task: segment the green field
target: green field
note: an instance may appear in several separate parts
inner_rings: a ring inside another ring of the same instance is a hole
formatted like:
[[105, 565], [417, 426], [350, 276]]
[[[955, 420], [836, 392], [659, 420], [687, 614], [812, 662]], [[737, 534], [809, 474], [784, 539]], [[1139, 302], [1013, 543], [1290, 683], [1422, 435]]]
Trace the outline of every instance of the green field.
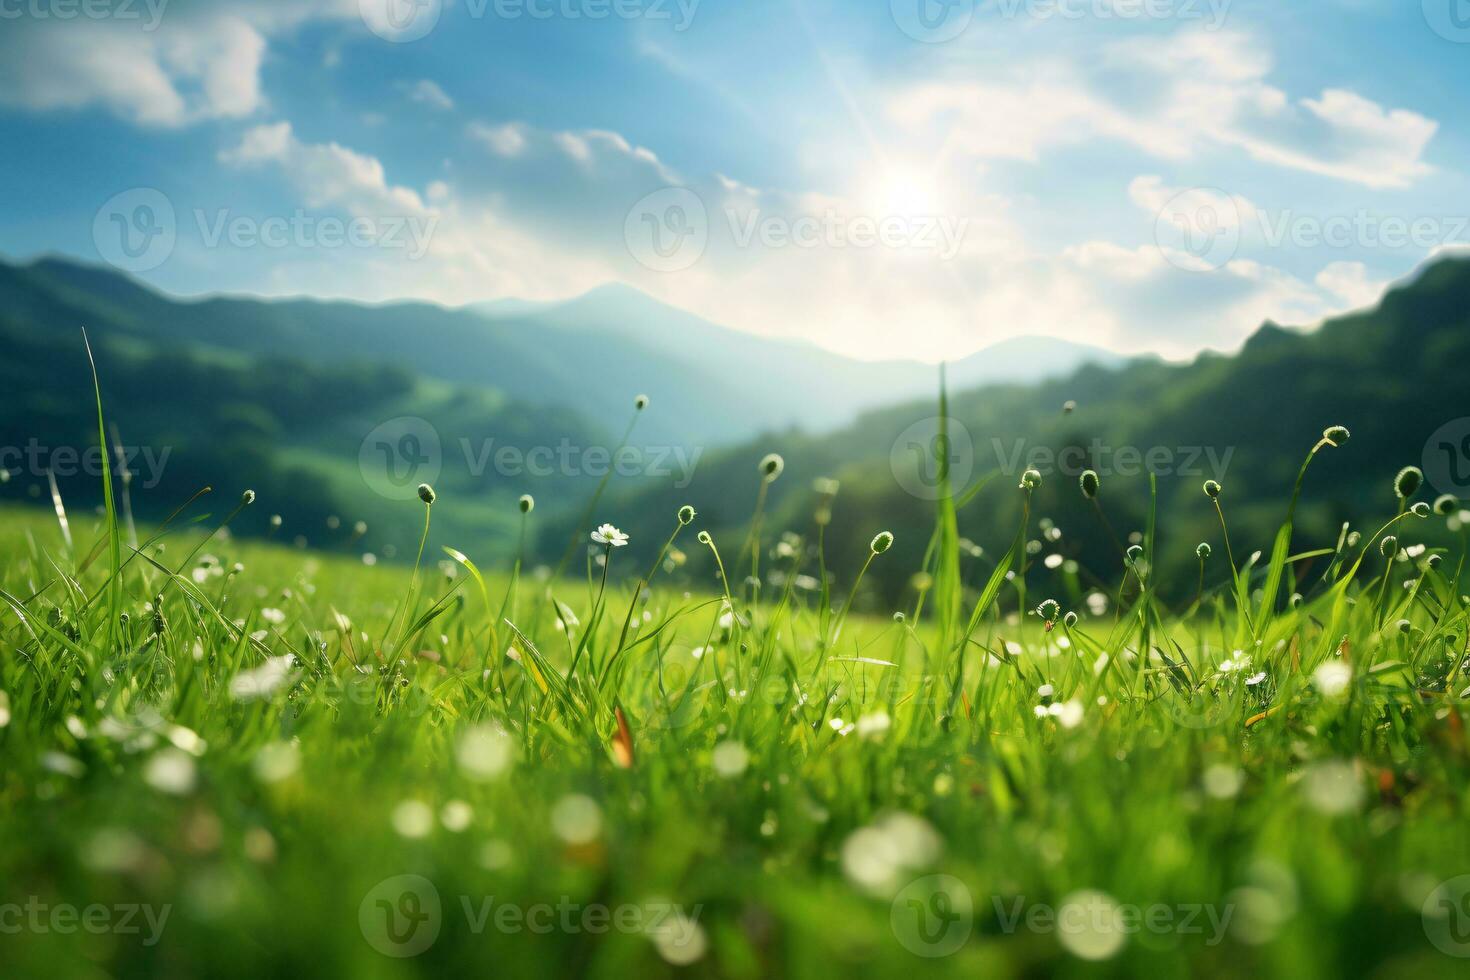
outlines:
[[[986, 491], [1014, 495], [1023, 518], [984, 576], [961, 575], [961, 517], [973, 487], [942, 496], [903, 608], [873, 612], [858, 568], [828, 569], [825, 513], [843, 500], [824, 496], [805, 536], [764, 531], [758, 515], [742, 540], [704, 537], [698, 515], [668, 513], [658, 562], [596, 540], [565, 574], [474, 565], [475, 543], [392, 566], [230, 537], [235, 500], [198, 505], [171, 524], [132, 529], [116, 507], [67, 517], [12, 506], [0, 513], [0, 772], [0, 944], [6, 977], [351, 975], [828, 976], [1463, 976], [1470, 945], [1470, 853], [1464, 659], [1470, 623], [1459, 587], [1465, 551], [1416, 546], [1461, 524], [1458, 501], [1427, 501], [1416, 470], [1382, 487], [1380, 515], [1321, 549], [1295, 542], [1288, 499], [1275, 543], [1228, 540], [1229, 492], [1197, 500], [1218, 531], [1179, 600], [1165, 604], [1151, 572], [1156, 546], [1195, 553], [1149, 518], [1100, 588], [1080, 583], [1075, 563], [1043, 567], [1031, 542], [1061, 534], [1031, 507], [1033, 475]], [[1355, 451], [1345, 433], [1329, 431], [1312, 449], [1297, 486], [1310, 499], [1314, 457]], [[446, 495], [400, 505], [428, 521], [464, 505]], [[900, 553], [875, 526], [862, 535], [874, 569]], [[1151, 498], [1148, 481], [1112, 491]]]

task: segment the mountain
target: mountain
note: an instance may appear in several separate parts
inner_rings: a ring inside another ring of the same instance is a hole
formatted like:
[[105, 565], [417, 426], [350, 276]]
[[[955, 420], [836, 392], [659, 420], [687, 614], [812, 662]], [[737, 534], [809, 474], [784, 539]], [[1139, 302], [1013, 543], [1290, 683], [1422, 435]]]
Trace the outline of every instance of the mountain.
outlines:
[[[0, 302], [12, 318], [40, 329], [80, 322], [146, 342], [260, 355], [280, 355], [329, 368], [349, 361], [390, 363], [432, 379], [496, 390], [530, 405], [574, 411], [611, 429], [622, 427], [636, 394], [647, 394], [659, 409], [639, 419], [638, 436], [644, 443], [707, 447], [794, 425], [813, 431], [847, 423], [861, 410], [915, 395], [927, 389], [932, 369], [916, 362], [860, 362], [804, 344], [740, 334], [672, 308], [628, 287], [605, 287], [568, 302], [547, 304], [508, 300], [456, 310], [419, 301], [372, 305], [351, 302], [218, 296], [196, 299], [170, 298], [110, 269], [50, 256], [22, 266], [0, 263]], [[1044, 377], [1087, 360], [1114, 363], [1115, 354], [1041, 338], [1012, 341], [967, 359], [955, 368], [963, 382]]]
[[[742, 438], [760, 432], [797, 427], [809, 433], [849, 424], [860, 411], [927, 393], [933, 388], [934, 366], [912, 361], [859, 361], [831, 352], [806, 342], [759, 336], [729, 328], [667, 305], [631, 287], [617, 284], [602, 286], [570, 301], [527, 308], [501, 301], [470, 307], [496, 324], [513, 325], [539, 336], [614, 336], [636, 345], [650, 364], [676, 360], [701, 392], [721, 398], [728, 407], [721, 420], [702, 424], [701, 430], [725, 441], [732, 436], [727, 417], [734, 412], [743, 420]], [[971, 387], [990, 382], [1040, 380], [1067, 374], [1085, 363], [1116, 365], [1124, 359], [1108, 350], [1047, 337], [1018, 337], [990, 346], [949, 366], [956, 387]]]
[[[1219, 480], [1236, 555], [1243, 563], [1254, 550], [1269, 550], [1303, 458], [1329, 425], [1346, 425], [1353, 435], [1347, 445], [1319, 453], [1310, 470], [1296, 524], [1295, 552], [1334, 545], [1344, 520], [1369, 533], [1398, 511], [1392, 481], [1401, 466], [1422, 466], [1429, 480], [1419, 499], [1446, 492], [1470, 497], [1470, 410], [1464, 396], [1463, 366], [1470, 362], [1470, 260], [1445, 258], [1389, 291], [1378, 306], [1337, 318], [1311, 331], [1265, 323], [1233, 357], [1210, 353], [1182, 365], [1141, 359], [1113, 369], [1090, 364], [1065, 377], [1030, 385], [993, 385], [961, 391], [950, 375], [951, 465], [965, 484], [998, 474], [960, 513], [960, 530], [991, 555], [1003, 554], [1020, 518], [1019, 476], [1030, 465], [1044, 472], [1044, 485], [1034, 494], [1031, 533], [1037, 538], [1032, 587], [1064, 594], [1074, 588], [1038, 562], [1048, 553], [1080, 562], [1081, 583], [1115, 580], [1120, 565], [1117, 545], [1076, 486], [1082, 469], [1101, 472], [1101, 506], [1120, 539], [1147, 527], [1150, 504], [1149, 471], [1156, 473], [1159, 581], [1194, 583], [1196, 543], [1210, 541], [1216, 558], [1206, 581], [1219, 581], [1225, 549], [1216, 512], [1200, 488], [1206, 479]], [[780, 452], [787, 466], [767, 498], [766, 542], [782, 530], [811, 531], [816, 477], [838, 478], [841, 486], [825, 536], [829, 566], [849, 572], [861, 565], [873, 533], [886, 528], [897, 535], [894, 560], [878, 560], [868, 574], [889, 603], [902, 598], [909, 583], [886, 570], [918, 568], [933, 522], [932, 483], [923, 469], [934, 442], [938, 372], [929, 398], [865, 413], [852, 425], [818, 436], [793, 432], [767, 436], [704, 457], [688, 488], [619, 487], [604, 509], [628, 521], [635, 540], [651, 541], [678, 505], [693, 502], [723, 548], [743, 539], [759, 483], [756, 464], [766, 452]], [[1401, 526], [1403, 543], [1443, 539], [1446, 523], [1437, 519]], [[1041, 541], [1040, 517], [1054, 521], [1056, 540]], [[982, 577], [989, 558], [972, 559], [970, 571]]]

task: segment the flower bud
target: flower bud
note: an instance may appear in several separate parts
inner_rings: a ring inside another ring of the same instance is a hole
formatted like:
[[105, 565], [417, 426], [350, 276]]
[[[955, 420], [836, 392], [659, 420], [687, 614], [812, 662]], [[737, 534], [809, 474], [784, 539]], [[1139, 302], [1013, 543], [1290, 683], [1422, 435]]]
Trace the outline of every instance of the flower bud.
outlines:
[[1090, 499], [1097, 497], [1100, 487], [1100, 478], [1096, 471], [1089, 469], [1082, 472], [1079, 478], [1079, 486], [1084, 496]]
[[870, 544], [871, 552], [875, 555], [881, 554], [887, 551], [892, 545], [894, 541], [894, 535], [888, 531], [884, 531], [877, 534], [872, 540]]
[[425, 483], [419, 485], [417, 492], [420, 499], [426, 504], [432, 505], [436, 499], [436, 495], [434, 490], [429, 484]]
[[1417, 493], [1423, 482], [1424, 474], [1418, 467], [1406, 466], [1397, 475], [1394, 482], [1395, 493], [1401, 499], [1407, 499]]
[[519, 497], [518, 502], [519, 509], [522, 514], [527, 514], [533, 510], [535, 505], [534, 498], [528, 494], [524, 494]]
[[1211, 498], [1218, 498], [1222, 491], [1221, 484], [1214, 480], [1207, 480], [1203, 486], [1204, 493]]

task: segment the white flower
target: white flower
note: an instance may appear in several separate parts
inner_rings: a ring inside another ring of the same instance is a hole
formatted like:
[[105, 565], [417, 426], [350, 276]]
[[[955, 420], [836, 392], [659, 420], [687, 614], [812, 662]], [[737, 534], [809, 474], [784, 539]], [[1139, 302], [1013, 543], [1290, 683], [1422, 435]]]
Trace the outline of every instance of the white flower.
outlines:
[[1248, 686], [1255, 686], [1266, 680], [1267, 676], [1267, 672], [1263, 671], [1257, 673], [1246, 679], [1245, 684]]
[[1235, 650], [1230, 658], [1220, 664], [1218, 672], [1222, 675], [1246, 670], [1251, 664], [1251, 658], [1241, 650]]
[[271, 657], [258, 667], [241, 672], [231, 679], [230, 692], [233, 700], [244, 701], [269, 698], [275, 691], [287, 683], [290, 678], [290, 658], [285, 656]]
[[592, 533], [591, 538], [594, 542], [612, 547], [620, 547], [628, 544], [629, 536], [611, 524], [605, 523]]
[[1330, 660], [1323, 663], [1313, 672], [1312, 681], [1324, 697], [1336, 698], [1346, 691], [1351, 681], [1352, 671], [1348, 664], [1339, 660]]

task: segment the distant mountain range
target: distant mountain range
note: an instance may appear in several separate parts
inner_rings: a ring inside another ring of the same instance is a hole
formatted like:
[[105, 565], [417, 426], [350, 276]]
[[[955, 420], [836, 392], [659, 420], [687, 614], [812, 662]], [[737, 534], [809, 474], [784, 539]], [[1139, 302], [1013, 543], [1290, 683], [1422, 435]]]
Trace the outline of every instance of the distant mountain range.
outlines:
[[[598, 473], [583, 468], [540, 475], [489, 464], [491, 447], [615, 447], [639, 391], [652, 396], [633, 439], [640, 447], [683, 446], [702, 451], [687, 481], [651, 471], [613, 478], [597, 519], [615, 519], [634, 533], [634, 551], [663, 534], [676, 506], [692, 502], [721, 541], [742, 536], [758, 484], [754, 464], [767, 451], [783, 452], [788, 466], [768, 499], [768, 531], [808, 525], [815, 476], [842, 480], [827, 540], [836, 567], [856, 566], [876, 529], [895, 531], [897, 561], [875, 564], [873, 582], [894, 597], [904, 588], [884, 570], [917, 566], [934, 504], [913, 486], [926, 422], [936, 415], [937, 368], [912, 362], [863, 363], [801, 344], [732, 332], [622, 287], [605, 287], [565, 303], [500, 302], [474, 308], [239, 298], [173, 299], [107, 269], [47, 258], [27, 265], [0, 264], [0, 450], [40, 443], [84, 449], [95, 443], [95, 417], [80, 329], [86, 327], [96, 350], [108, 414], [125, 442], [174, 452], [157, 486], [134, 486], [141, 516], [165, 514], [208, 482], [230, 507], [245, 486], [259, 490], [261, 505], [241, 528], [265, 533], [268, 514], [283, 513], [285, 534], [320, 544], [383, 550], [416, 542], [417, 502], [374, 487], [372, 468], [402, 445], [411, 463], [426, 455], [416, 433], [382, 425], [421, 419], [433, 431], [443, 466], [432, 472], [447, 506], [435, 509], [438, 542], [505, 553], [518, 538], [517, 494], [536, 494], [541, 557], [554, 556], [575, 532]], [[1145, 462], [1155, 449], [1165, 454], [1157, 490], [1165, 562], [1193, 562], [1193, 546], [1219, 530], [1198, 489], [1205, 477], [1222, 480], [1237, 553], [1268, 546], [1302, 455], [1327, 425], [1347, 424], [1354, 439], [1315, 463], [1298, 525], [1304, 546], [1330, 544], [1340, 523], [1394, 510], [1388, 483], [1399, 466], [1423, 464], [1435, 489], [1470, 492], [1470, 410], [1464, 398], [1463, 365], [1470, 361], [1470, 260], [1445, 258], [1389, 292], [1380, 305], [1302, 332], [1266, 323], [1236, 355], [1203, 354], [1189, 364], [1133, 359], [1034, 337], [1002, 344], [949, 367], [950, 413], [964, 429], [969, 477], [999, 468], [1004, 475], [962, 514], [962, 532], [989, 549], [1001, 546], [1015, 526], [1017, 469], [1036, 451], [1053, 454], [1037, 506], [1066, 532], [1055, 548], [1105, 580], [1116, 566], [1116, 549], [1076, 493], [1076, 469], [1085, 464], [1103, 471], [1104, 504], [1120, 535], [1143, 526], [1149, 503]], [[0, 498], [48, 498], [45, 471], [4, 459], [13, 476]], [[96, 504], [96, 479], [58, 476], [70, 504]], [[359, 518], [373, 528], [361, 542], [347, 530]], [[1114, 454], [1121, 448], [1141, 456], [1124, 468]]]
[[[693, 431], [721, 442], [763, 431], [796, 427], [811, 433], [847, 424], [863, 410], [932, 392], [937, 374], [937, 366], [913, 361], [859, 361], [798, 341], [758, 336], [725, 327], [662, 303], [626, 285], [606, 285], [566, 302], [545, 304], [499, 301], [470, 307], [499, 325], [515, 327], [537, 337], [564, 338], [580, 345], [592, 335], [636, 348], [642, 367], [630, 369], [669, 412], [690, 422]], [[951, 382], [962, 389], [995, 382], [1042, 380], [1067, 375], [1084, 364], [1116, 365], [1124, 359], [1108, 350], [1053, 338], [1029, 336], [1007, 339], [948, 366]], [[676, 362], [683, 384], [669, 384], [659, 376], [668, 362]], [[583, 371], [597, 370], [589, 355], [578, 364]]]
[[[353, 363], [389, 363], [432, 379], [496, 390], [517, 401], [571, 410], [617, 429], [637, 393], [647, 394], [660, 409], [639, 421], [643, 440], [708, 446], [796, 425], [810, 432], [846, 424], [860, 411], [923, 393], [933, 387], [936, 368], [917, 362], [862, 362], [805, 344], [744, 334], [677, 310], [626, 286], [605, 286], [567, 302], [547, 304], [505, 300], [457, 310], [417, 301], [379, 305], [301, 299], [273, 300], [224, 296], [184, 300], [161, 294], [109, 268], [46, 257], [25, 265], [0, 264], [0, 308], [47, 330], [83, 324], [153, 343], [284, 357], [330, 367]], [[950, 367], [956, 385], [1041, 379], [1067, 373], [1084, 363], [1115, 364], [1120, 358], [1104, 350], [1047, 338], [1015, 338], [971, 356]]]
[[[744, 335], [663, 305], [632, 289], [608, 286], [562, 304], [505, 300], [466, 310], [412, 302], [374, 305], [301, 299], [173, 298], [108, 268], [47, 257], [24, 265], [0, 262], [0, 386], [0, 447], [40, 443], [83, 448], [96, 442], [81, 330], [85, 327], [98, 354], [108, 412], [123, 440], [173, 452], [165, 475], [139, 503], [142, 514], [164, 514], [205, 484], [235, 493], [248, 486], [260, 491], [259, 531], [269, 512], [284, 511], [288, 533], [321, 543], [327, 517], [338, 516], [336, 532], [362, 518], [389, 537], [413, 510], [369, 487], [359, 455], [389, 422], [391, 444], [423, 433], [402, 431], [401, 419], [422, 419], [433, 430], [442, 467], [423, 471], [459, 502], [435, 522], [446, 540], [513, 541], [516, 535], [514, 495], [530, 491], [540, 499], [539, 517], [555, 519], [558, 506], [576, 510], [600, 474], [578, 464], [539, 475], [494, 463], [489, 454], [506, 446], [524, 453], [536, 447], [614, 448], [633, 411], [634, 395], [646, 392], [654, 406], [639, 417], [634, 443], [650, 452], [697, 452], [795, 426], [812, 433], [849, 423], [860, 410], [932, 389], [935, 368], [912, 362], [863, 363], [801, 344]], [[993, 373], [1034, 376], [1088, 359], [1112, 360], [1108, 353], [1040, 339], [1015, 341], [967, 360], [959, 370], [974, 379]], [[48, 496], [43, 472], [0, 459], [18, 477], [0, 496]], [[66, 500], [87, 501], [96, 496], [96, 479], [57, 473]]]
[[[1036, 583], [1065, 599], [1070, 587], [1045, 570], [1046, 555], [1079, 560], [1083, 582], [1114, 579], [1121, 568], [1117, 546], [1077, 488], [1081, 470], [1092, 467], [1102, 474], [1101, 504], [1121, 539], [1147, 526], [1150, 504], [1149, 471], [1156, 473], [1160, 580], [1194, 588], [1197, 543], [1210, 541], [1216, 555], [1206, 581], [1220, 581], [1225, 551], [1216, 513], [1200, 489], [1205, 479], [1218, 479], [1238, 559], [1270, 547], [1302, 460], [1327, 426], [1346, 425], [1353, 435], [1346, 446], [1322, 452], [1312, 466], [1296, 521], [1298, 552], [1334, 545], [1344, 520], [1369, 534], [1399, 509], [1392, 487], [1401, 466], [1421, 466], [1427, 478], [1421, 501], [1446, 492], [1470, 498], [1470, 406], [1463, 377], [1470, 360], [1470, 258], [1442, 258], [1390, 290], [1378, 305], [1303, 331], [1266, 323], [1234, 355], [1207, 353], [1186, 364], [1140, 358], [1113, 369], [1090, 365], [1046, 382], [965, 388], [950, 376], [951, 464], [962, 483], [999, 474], [960, 515], [960, 531], [994, 554], [1008, 546], [1020, 517], [1020, 471], [1035, 464], [1045, 475], [1032, 509]], [[830, 566], [850, 571], [860, 566], [876, 530], [895, 532], [894, 561], [876, 561], [868, 577], [894, 601], [907, 585], [907, 572], [919, 567], [934, 517], [932, 485], [921, 470], [932, 447], [937, 390], [920, 399], [867, 412], [853, 424], [819, 435], [781, 432], [705, 455], [689, 487], [619, 484], [605, 509], [629, 517], [635, 540], [655, 540], [662, 520], [688, 500], [720, 543], [742, 540], [759, 484], [756, 464], [768, 451], [783, 453], [787, 466], [767, 497], [767, 541], [783, 529], [810, 531], [818, 477], [837, 478], [841, 484], [825, 539]], [[1397, 534], [1405, 544], [1448, 540], [1443, 518], [1402, 524]], [[1056, 539], [1041, 540], [1040, 517], [1055, 520]], [[983, 577], [987, 558], [973, 563]]]

